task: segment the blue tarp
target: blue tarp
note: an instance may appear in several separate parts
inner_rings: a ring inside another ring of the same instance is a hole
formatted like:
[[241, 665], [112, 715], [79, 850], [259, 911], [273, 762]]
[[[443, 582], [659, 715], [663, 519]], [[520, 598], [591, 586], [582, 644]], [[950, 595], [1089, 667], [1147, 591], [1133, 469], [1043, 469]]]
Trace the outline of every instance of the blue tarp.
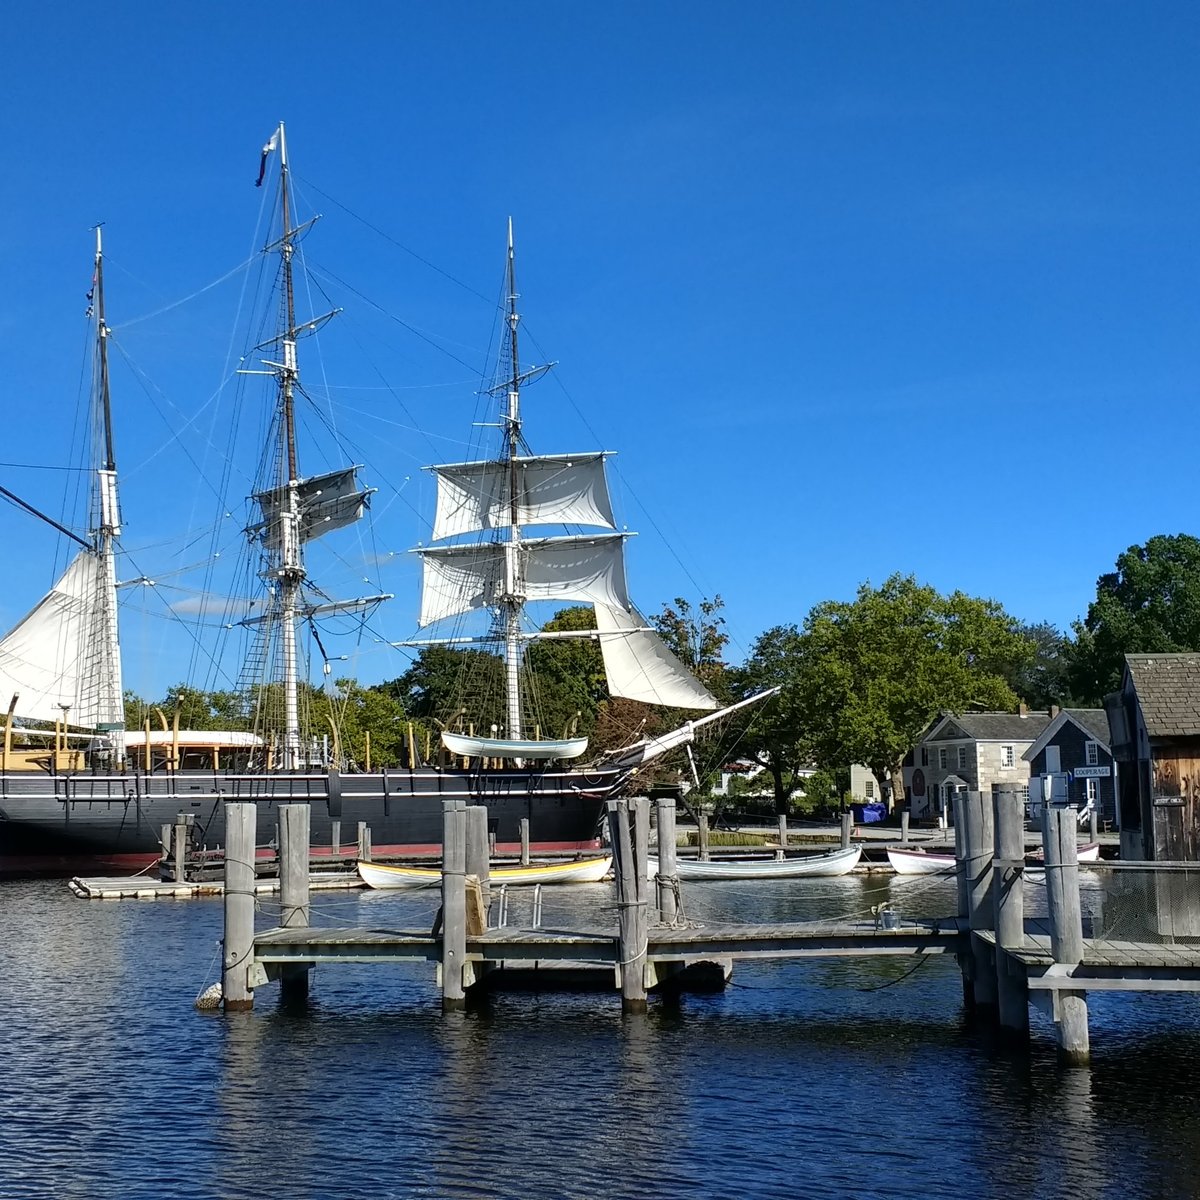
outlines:
[[856, 823], [865, 824], [882, 822], [886, 816], [886, 805], [881, 802], [874, 803], [856, 804], [851, 805], [853, 817]]

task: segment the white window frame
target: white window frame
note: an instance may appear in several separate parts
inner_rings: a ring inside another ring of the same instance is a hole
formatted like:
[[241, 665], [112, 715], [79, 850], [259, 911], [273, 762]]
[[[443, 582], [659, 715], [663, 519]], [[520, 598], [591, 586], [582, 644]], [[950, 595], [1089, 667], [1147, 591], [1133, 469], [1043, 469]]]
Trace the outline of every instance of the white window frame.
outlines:
[[957, 760], [958, 764], [957, 768], [960, 772], [968, 769], [968, 748], [964, 745], [958, 747], [958, 753]]
[[1002, 744], [1000, 747], [1000, 767], [1003, 769], [1012, 769], [1015, 765], [1015, 748], [1014, 744]]
[[938, 750], [938, 761], [940, 770], [947, 770], [947, 747], [940, 747]]
[[1095, 741], [1090, 740], [1085, 743], [1085, 765], [1090, 766], [1099, 766], [1099, 744]]
[[875, 780], [866, 780], [864, 783], [864, 795], [866, 799], [871, 800], [874, 798]]
[[1087, 807], [1099, 810], [1099, 795], [1098, 780], [1093, 778], [1084, 779], [1085, 787], [1085, 802]]

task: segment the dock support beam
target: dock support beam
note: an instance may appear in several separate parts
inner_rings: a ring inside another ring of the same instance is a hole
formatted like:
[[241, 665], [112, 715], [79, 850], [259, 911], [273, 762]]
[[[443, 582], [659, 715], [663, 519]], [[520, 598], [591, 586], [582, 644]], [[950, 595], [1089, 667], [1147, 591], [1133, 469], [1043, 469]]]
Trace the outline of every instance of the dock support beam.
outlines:
[[442, 926], [441, 986], [443, 1012], [465, 1008], [466, 922], [466, 864], [467, 818], [465, 803], [460, 800], [445, 800], [443, 804]]
[[707, 813], [699, 813], [697, 817], [697, 824], [698, 858], [702, 861], [708, 861], [710, 857], [709, 844], [709, 818]]
[[485, 805], [475, 805], [466, 808], [466, 852], [465, 869], [467, 874], [478, 878], [483, 909], [486, 915], [490, 902], [490, 857], [491, 845], [488, 833], [488, 811]]
[[992, 882], [998, 952], [996, 956], [996, 975], [999, 1018], [1002, 1029], [1014, 1035], [1027, 1037], [1029, 1032], [1028, 991], [1020, 965], [1010, 961], [1007, 952], [1022, 949], [1024, 941], [1024, 799], [1016, 789], [997, 787], [992, 796], [996, 848]]
[[779, 848], [776, 853], [775, 858], [779, 861], [786, 859], [786, 853], [788, 838], [788, 820], [786, 812], [778, 815], [778, 838]]
[[[280, 926], [284, 928], [308, 927], [310, 921], [310, 843], [311, 809], [308, 803], [278, 805], [279, 832]], [[309, 971], [306, 966], [288, 965], [281, 970], [281, 1000], [286, 1003], [302, 1003], [307, 1000]]]
[[[642, 879], [642, 902], [639, 906], [638, 867], [634, 852], [635, 839], [631, 826], [630, 802], [625, 799], [607, 801], [610, 840], [614, 853], [615, 882], [618, 904], [618, 937], [620, 981], [622, 996], [622, 1012], [628, 1014], [643, 1013], [647, 1011], [645, 972], [648, 926], [638, 921], [639, 913], [645, 915], [646, 880]], [[648, 801], [642, 801], [646, 818], [646, 834], [648, 842]], [[640, 873], [645, 874], [644, 859]]]
[[359, 821], [357, 828], [358, 834], [357, 838], [358, 844], [357, 856], [360, 861], [371, 862], [373, 853], [371, 830], [367, 822]]
[[248, 969], [253, 957], [254, 935], [254, 910], [255, 858], [257, 806], [250, 802], [225, 802], [225, 818], [226, 838], [223, 905], [224, 911], [222, 994], [225, 1011], [251, 1010], [253, 1006], [253, 995], [248, 983]]
[[992, 864], [994, 841], [991, 802], [985, 804], [979, 791], [961, 792], [953, 797], [959, 907], [960, 915], [965, 916], [971, 932], [968, 950], [960, 958], [963, 980], [964, 1003], [969, 1011], [983, 1010], [994, 1016], [997, 1004], [996, 971], [991, 948], [973, 935], [978, 931], [991, 930], [994, 922], [994, 905], [991, 893]]
[[900, 813], [901, 841], [901, 845], [907, 845], [909, 841], [910, 813], [909, 809], [905, 809]]
[[[1043, 843], [1046, 879], [1047, 905], [1050, 925], [1052, 954], [1056, 963], [1073, 965], [1083, 959], [1083, 939], [1077, 851], [1076, 814], [1073, 808], [1055, 808], [1048, 805], [1043, 808]], [[1063, 991], [1056, 992], [1055, 1022], [1061, 1061], [1071, 1065], [1087, 1065], [1090, 1055], [1086, 991]]]
[[849, 849], [851, 838], [853, 822], [853, 815], [850, 811], [842, 812], [841, 818], [840, 837], [840, 842], [842, 850]]
[[527, 866], [530, 864], [530, 821], [528, 817], [523, 817], [519, 821], [521, 846], [520, 853], [520, 865]]
[[666, 925], [673, 925], [678, 917], [679, 882], [676, 855], [676, 794], [673, 789], [661, 788], [655, 794], [658, 840], [658, 870], [656, 878], [656, 899], [660, 921]]

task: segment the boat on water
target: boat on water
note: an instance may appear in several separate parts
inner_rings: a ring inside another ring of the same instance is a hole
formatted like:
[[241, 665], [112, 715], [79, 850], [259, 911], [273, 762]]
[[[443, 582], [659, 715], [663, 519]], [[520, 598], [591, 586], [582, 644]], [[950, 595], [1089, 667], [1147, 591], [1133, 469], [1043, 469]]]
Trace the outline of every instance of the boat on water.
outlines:
[[[612, 856], [601, 856], [564, 862], [521, 865], [495, 866], [490, 869], [490, 879], [493, 884], [520, 886], [540, 884], [598, 883], [612, 870]], [[363, 882], [373, 889], [411, 889], [436, 886], [441, 883], [442, 873], [440, 868], [401, 866], [361, 861], [356, 863], [358, 873]]]
[[[847, 874], [858, 865], [862, 851], [861, 845], [822, 853], [782, 859], [745, 858], [735, 859], [704, 860], [677, 858], [676, 867], [679, 880], [695, 881], [736, 880], [772, 880], [805, 877], [835, 877]], [[648, 874], [653, 875], [658, 873], [658, 860], [651, 857], [648, 861]]]
[[[419, 623], [423, 628], [483, 610], [495, 618], [489, 633], [393, 643], [406, 646], [498, 644], [506, 675], [505, 724], [479, 737], [463, 712], [441, 732], [442, 747], [419, 748], [410, 736], [403, 765], [382, 770], [352, 770], [334, 735], [332, 748], [306, 722], [301, 698], [311, 692], [301, 640], [307, 631], [328, 676], [330, 664], [317, 631], [317, 618], [375, 612], [389, 594], [334, 600], [311, 578], [305, 555], [310, 544], [353, 526], [367, 515], [374, 490], [360, 482], [356, 463], [305, 476], [297, 430], [298, 342], [337, 315], [298, 318], [293, 277], [298, 239], [313, 223], [294, 221], [285, 130], [281, 124], [263, 149], [260, 184], [274, 155], [277, 225], [262, 254], [278, 257], [275, 334], [252, 348], [272, 382], [272, 418], [245, 532], [265, 592], [251, 614], [233, 623], [252, 631], [243, 677], [245, 728], [220, 730], [125, 728], [114, 562], [121, 528], [108, 380], [102, 253], [97, 230], [94, 292], [97, 440], [92, 531], [85, 538], [59, 526], [80, 550], [54, 587], [0, 644], [0, 712], [8, 704], [0, 769], [0, 874], [143, 866], [159, 856], [161, 827], [190, 812], [196, 845], [214, 848], [224, 844], [224, 800], [256, 800], [261, 828], [271, 829], [277, 803], [309, 802], [313, 844], [340, 846], [342, 824], [368, 823], [377, 853], [430, 853], [441, 844], [443, 803], [454, 798], [488, 806], [488, 828], [500, 853], [518, 851], [526, 818], [534, 852], [596, 852], [604, 801], [624, 792], [640, 768], [676, 748], [689, 747], [703, 729], [770, 692], [722, 709], [632, 605], [625, 583], [624, 539], [612, 514], [603, 452], [545, 455], [525, 453], [520, 390], [545, 370], [520, 368], [512, 228], [508, 240], [507, 360], [501, 383], [490, 393], [497, 406], [503, 447], [496, 458], [435, 466], [437, 508], [430, 545], [420, 548], [423, 576]], [[609, 695], [682, 710], [693, 718], [658, 736], [631, 736], [627, 745], [588, 757], [586, 738], [545, 739], [528, 718], [531, 690], [520, 681], [528, 647], [542, 637], [585, 636], [599, 643]], [[524, 611], [531, 600], [591, 606], [597, 628], [574, 633], [528, 629]], [[589, 530], [545, 535], [538, 526]]]
[[[952, 854], [927, 852], [918, 847], [888, 847], [887, 852], [890, 865], [898, 875], [918, 875], [953, 874], [956, 869], [956, 857]], [[1100, 843], [1088, 843], [1078, 847], [1078, 861], [1082, 863], [1098, 861], [1100, 854]], [[1026, 856], [1029, 866], [1042, 862], [1041, 851]]]

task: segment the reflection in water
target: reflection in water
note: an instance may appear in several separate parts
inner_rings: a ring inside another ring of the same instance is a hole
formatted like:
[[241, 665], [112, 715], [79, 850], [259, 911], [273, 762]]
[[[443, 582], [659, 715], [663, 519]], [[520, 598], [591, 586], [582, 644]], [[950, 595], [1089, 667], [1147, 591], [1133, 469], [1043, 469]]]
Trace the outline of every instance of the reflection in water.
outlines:
[[[277, 989], [264, 989], [253, 1014], [201, 1015], [191, 1003], [210, 971], [221, 906], [202, 902], [106, 905], [76, 901], [56, 882], [0, 889], [0, 1004], [6, 1031], [0, 1075], [0, 1197], [313, 1197], [694, 1197], [1152, 1197], [1193, 1195], [1200, 1161], [1190, 1064], [1200, 1057], [1200, 1013], [1190, 997], [1091, 996], [1092, 1069], [1059, 1071], [1047, 1018], [1036, 1015], [1031, 1052], [1013, 1056], [963, 1019], [954, 961], [932, 957], [906, 978], [909, 962], [827, 961], [740, 965], [724, 994], [684, 997], [675, 1008], [654, 999], [646, 1018], [622, 1018], [617, 996], [499, 996], [479, 1009], [442, 1016], [429, 965], [324, 967], [313, 980], [311, 1008], [301, 1016], [276, 1009]], [[951, 911], [954, 884], [920, 890], [878, 877], [690, 888], [688, 916], [708, 921], [844, 917], [888, 898], [907, 915]], [[323, 918], [380, 927], [429, 927], [434, 899], [373, 897], [321, 902]], [[575, 925], [611, 919], [611, 895], [599, 886], [547, 897], [547, 924]]]

